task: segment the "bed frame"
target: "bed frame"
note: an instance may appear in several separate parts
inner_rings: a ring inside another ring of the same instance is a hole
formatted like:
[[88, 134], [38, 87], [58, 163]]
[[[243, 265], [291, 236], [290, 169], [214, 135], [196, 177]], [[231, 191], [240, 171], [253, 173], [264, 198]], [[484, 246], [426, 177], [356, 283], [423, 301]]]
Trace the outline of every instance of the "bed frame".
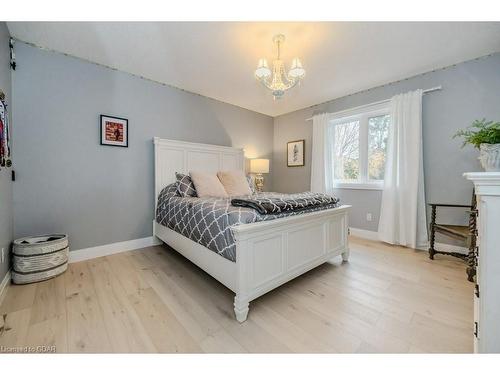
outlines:
[[[240, 322], [246, 321], [249, 310], [249, 302], [290, 280], [316, 267], [337, 256], [342, 256], [343, 261], [347, 261], [349, 256], [347, 232], [349, 206], [345, 205], [336, 208], [267, 221], [239, 225], [232, 228], [236, 243], [236, 262], [231, 261], [182, 235], [153, 221], [153, 234], [230, 289], [235, 293], [234, 308], [236, 319]], [[211, 145], [168, 140], [154, 137], [155, 157], [155, 209], [158, 195], [163, 187], [175, 181], [175, 172], [187, 173], [191, 170], [215, 171], [240, 169], [244, 171], [244, 154], [242, 149]]]

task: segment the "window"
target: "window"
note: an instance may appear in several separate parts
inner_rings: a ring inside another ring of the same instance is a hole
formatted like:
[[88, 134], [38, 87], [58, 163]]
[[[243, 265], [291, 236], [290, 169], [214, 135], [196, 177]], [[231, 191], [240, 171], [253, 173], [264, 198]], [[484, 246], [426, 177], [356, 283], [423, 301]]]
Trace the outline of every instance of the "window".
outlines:
[[387, 107], [380, 105], [366, 108], [362, 111], [342, 112], [332, 118], [329, 131], [331, 154], [333, 165], [333, 171], [334, 187], [343, 188], [381, 189], [383, 184], [390, 118]]
[[359, 158], [359, 135], [360, 125], [359, 121], [351, 121], [334, 125], [334, 180], [345, 181], [357, 181], [359, 178], [359, 171], [360, 167]]

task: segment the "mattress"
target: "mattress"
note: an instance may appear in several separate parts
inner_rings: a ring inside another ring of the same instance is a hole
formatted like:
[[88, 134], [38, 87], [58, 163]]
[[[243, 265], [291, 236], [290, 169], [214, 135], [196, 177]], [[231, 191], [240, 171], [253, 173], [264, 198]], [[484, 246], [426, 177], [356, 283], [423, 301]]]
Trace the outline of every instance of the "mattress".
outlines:
[[[217, 253], [230, 261], [236, 262], [236, 246], [231, 228], [238, 225], [275, 219], [337, 207], [340, 203], [336, 203], [295, 211], [289, 211], [276, 214], [260, 214], [255, 209], [244, 207], [236, 207], [231, 205], [231, 198], [214, 198], [180, 197], [177, 193], [176, 184], [173, 183], [164, 188], [158, 196], [156, 215], [156, 222], [169, 228]], [[311, 197], [313, 193], [286, 194], [265, 192], [257, 194], [261, 198], [278, 198], [282, 197], [300, 199]]]

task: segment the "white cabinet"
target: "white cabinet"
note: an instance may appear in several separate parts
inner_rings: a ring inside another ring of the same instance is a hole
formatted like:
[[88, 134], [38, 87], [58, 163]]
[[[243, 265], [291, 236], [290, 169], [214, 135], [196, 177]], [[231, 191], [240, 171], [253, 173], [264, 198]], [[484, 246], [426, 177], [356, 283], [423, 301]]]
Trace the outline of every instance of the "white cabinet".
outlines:
[[477, 254], [476, 285], [474, 299], [474, 350], [478, 353], [500, 353], [500, 172], [474, 172], [463, 175], [474, 183], [477, 200], [478, 217], [477, 226], [478, 233], [477, 244]]

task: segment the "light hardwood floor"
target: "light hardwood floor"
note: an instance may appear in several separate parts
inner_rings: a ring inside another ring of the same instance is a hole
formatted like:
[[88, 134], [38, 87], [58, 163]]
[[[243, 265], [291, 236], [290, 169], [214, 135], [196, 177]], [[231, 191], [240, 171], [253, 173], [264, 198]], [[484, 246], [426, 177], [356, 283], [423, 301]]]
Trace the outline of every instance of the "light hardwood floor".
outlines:
[[466, 280], [464, 263], [451, 257], [437, 256], [435, 261], [430, 261], [426, 253], [359, 239], [351, 238], [351, 260], [345, 264], [338, 259], [319, 267], [252, 302], [248, 320], [241, 325], [233, 317], [233, 294], [227, 289], [167, 246], [156, 246], [72, 264], [64, 275], [41, 283], [9, 287], [0, 307], [0, 347], [55, 345], [58, 352], [344, 352], [472, 352], [472, 303], [473, 285]]

